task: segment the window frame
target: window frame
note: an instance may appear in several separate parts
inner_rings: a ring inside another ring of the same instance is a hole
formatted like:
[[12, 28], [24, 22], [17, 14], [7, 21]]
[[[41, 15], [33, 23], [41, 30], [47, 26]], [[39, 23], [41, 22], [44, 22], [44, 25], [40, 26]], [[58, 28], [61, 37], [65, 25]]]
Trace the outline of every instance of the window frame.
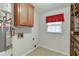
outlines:
[[[56, 26], [57, 25], [61, 25], [61, 32], [49, 32], [48, 30], [48, 26], [52, 26], [53, 25], [48, 25], [48, 22], [47, 25], [47, 30], [45, 30], [49, 33], [63, 33], [63, 22], [60, 23], [62, 24], [52, 24]], [[52, 23], [56, 23], [54, 22], [49, 22]]]

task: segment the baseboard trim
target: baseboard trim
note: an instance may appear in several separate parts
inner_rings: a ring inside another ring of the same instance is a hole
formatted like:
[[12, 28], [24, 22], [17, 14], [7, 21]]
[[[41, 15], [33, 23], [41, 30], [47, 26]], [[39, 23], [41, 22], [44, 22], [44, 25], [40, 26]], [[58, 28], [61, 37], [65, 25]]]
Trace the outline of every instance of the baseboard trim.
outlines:
[[38, 46], [40, 47], [48, 49], [52, 51], [54, 51], [62, 54], [67, 56], [71, 56], [67, 53], [64, 53], [64, 52], [53, 49], [43, 46]]
[[36, 49], [37, 48], [34, 48], [30, 50], [22, 55], [22, 56], [26, 56], [30, 53]]
[[64, 53], [64, 52], [53, 49], [43, 46], [37, 46], [37, 47], [30, 50], [21, 56], [26, 56], [33, 51], [38, 47], [40, 47], [48, 49], [52, 51], [54, 51], [62, 54], [67, 56], [71, 56], [67, 53]]

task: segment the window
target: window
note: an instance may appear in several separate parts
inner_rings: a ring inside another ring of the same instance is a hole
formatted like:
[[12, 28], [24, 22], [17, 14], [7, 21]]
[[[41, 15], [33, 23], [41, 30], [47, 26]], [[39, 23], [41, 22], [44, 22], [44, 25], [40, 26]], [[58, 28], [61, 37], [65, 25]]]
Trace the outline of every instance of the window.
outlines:
[[47, 32], [52, 32], [61, 33], [62, 31], [62, 22], [50, 22], [52, 23], [47, 23]]
[[62, 32], [62, 27], [64, 20], [64, 13], [60, 14], [59, 14], [51, 16], [46, 16], [46, 20], [47, 28], [47, 32], [51, 32], [60, 33]]

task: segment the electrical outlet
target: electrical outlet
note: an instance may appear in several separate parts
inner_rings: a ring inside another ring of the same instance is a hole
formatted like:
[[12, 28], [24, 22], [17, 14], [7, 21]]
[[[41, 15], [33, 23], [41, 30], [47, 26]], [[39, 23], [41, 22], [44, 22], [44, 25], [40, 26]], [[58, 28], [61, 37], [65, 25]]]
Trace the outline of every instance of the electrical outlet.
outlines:
[[33, 38], [33, 42], [35, 39], [36, 38]]
[[36, 48], [36, 45], [33, 46]]

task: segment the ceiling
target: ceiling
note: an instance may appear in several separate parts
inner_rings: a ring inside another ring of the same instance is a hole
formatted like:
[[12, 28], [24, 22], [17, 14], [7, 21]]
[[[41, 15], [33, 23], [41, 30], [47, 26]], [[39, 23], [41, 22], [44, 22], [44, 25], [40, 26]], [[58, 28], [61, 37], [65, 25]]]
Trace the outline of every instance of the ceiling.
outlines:
[[33, 7], [34, 5], [36, 10], [38, 13], [43, 13], [53, 10], [60, 9], [70, 5], [69, 3], [32, 3]]

